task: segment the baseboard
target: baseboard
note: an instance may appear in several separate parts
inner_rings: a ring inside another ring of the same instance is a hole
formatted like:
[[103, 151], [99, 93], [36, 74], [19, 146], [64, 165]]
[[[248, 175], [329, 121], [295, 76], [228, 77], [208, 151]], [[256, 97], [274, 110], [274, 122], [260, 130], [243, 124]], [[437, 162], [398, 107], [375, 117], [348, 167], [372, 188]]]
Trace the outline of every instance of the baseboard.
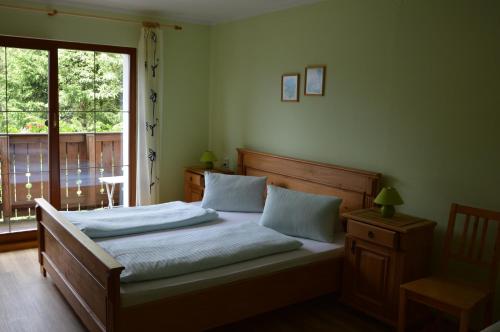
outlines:
[[37, 235], [35, 230], [30, 231], [16, 232], [12, 233], [0, 234], [0, 252], [5, 252], [10, 251], [27, 249], [31, 248], [35, 248], [38, 246]]

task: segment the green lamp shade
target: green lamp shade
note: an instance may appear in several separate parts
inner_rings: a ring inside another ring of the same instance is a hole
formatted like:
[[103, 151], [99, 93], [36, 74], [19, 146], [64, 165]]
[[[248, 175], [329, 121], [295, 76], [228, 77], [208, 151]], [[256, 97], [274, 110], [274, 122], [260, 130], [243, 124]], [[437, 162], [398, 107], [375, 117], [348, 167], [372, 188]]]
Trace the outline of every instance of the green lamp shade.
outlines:
[[374, 200], [374, 204], [375, 203], [379, 205], [400, 205], [404, 203], [401, 197], [395, 188], [391, 187], [384, 187]]
[[217, 159], [215, 155], [212, 151], [206, 150], [202, 155], [200, 159], [201, 162], [205, 163], [206, 167], [210, 169], [214, 168], [213, 167], [213, 162], [216, 161], [217, 161]]
[[389, 187], [384, 187], [381, 191], [377, 196], [374, 201], [375, 204], [381, 205], [381, 213], [383, 217], [389, 218], [393, 216], [395, 212], [394, 205], [400, 205], [404, 203], [401, 197], [395, 188]]

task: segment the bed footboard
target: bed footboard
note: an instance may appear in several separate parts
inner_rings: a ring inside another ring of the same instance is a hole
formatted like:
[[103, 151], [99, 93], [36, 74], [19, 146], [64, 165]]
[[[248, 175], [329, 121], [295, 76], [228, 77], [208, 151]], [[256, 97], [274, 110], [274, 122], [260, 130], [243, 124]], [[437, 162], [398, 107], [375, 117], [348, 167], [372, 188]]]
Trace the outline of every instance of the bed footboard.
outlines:
[[38, 255], [41, 271], [44, 276], [48, 273], [59, 290], [87, 328], [91, 331], [116, 331], [116, 319], [120, 305], [120, 283], [119, 276], [124, 267], [70, 222], [45, 199], [36, 199], [37, 207], [36, 211], [39, 243]]

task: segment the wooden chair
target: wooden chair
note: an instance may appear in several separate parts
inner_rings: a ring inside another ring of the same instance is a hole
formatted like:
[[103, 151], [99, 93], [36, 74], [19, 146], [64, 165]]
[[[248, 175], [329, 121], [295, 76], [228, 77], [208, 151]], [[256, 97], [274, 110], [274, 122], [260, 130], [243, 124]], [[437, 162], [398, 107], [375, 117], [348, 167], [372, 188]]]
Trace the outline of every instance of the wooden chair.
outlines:
[[[443, 276], [425, 278], [402, 284], [400, 290], [398, 332], [404, 332], [406, 323], [406, 311], [407, 301], [411, 300], [442, 311], [455, 316], [460, 319], [459, 332], [468, 332], [470, 312], [481, 304], [485, 304], [485, 320], [486, 326], [492, 323], [494, 293], [497, 274], [497, 264], [500, 257], [500, 212], [496, 212], [487, 210], [452, 204], [445, 241], [441, 271]], [[450, 260], [454, 260], [467, 263], [487, 270], [487, 282], [482, 285], [473, 285], [450, 279], [448, 274]], [[488, 227], [494, 221], [496, 225], [496, 232], [493, 252], [490, 258], [485, 257], [485, 248], [487, 240]], [[465, 215], [463, 229], [460, 236], [457, 251], [452, 247], [455, 225], [458, 221], [456, 215]], [[472, 232], [469, 238], [468, 235], [470, 228]]]

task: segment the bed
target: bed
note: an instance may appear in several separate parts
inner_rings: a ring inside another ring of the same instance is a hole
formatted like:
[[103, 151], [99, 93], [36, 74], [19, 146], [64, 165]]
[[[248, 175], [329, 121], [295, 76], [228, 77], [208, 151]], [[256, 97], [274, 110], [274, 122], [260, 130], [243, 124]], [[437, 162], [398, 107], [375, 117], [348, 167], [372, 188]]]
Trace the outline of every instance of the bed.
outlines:
[[[338, 234], [333, 243], [326, 244], [302, 239], [303, 247], [296, 251], [273, 255], [213, 269], [170, 278], [137, 283], [120, 284], [120, 275], [124, 268], [121, 264], [75, 226], [60, 212], [43, 199], [37, 199], [37, 210], [40, 268], [44, 276], [48, 273], [57, 287], [86, 327], [91, 331], [124, 331], [149, 330], [197, 331], [222, 325], [264, 312], [329, 293], [338, 292], [341, 286], [341, 274], [343, 255], [343, 234]], [[341, 213], [348, 211], [372, 206], [380, 181], [380, 174], [279, 156], [238, 148], [238, 175], [268, 176], [268, 183], [295, 190], [312, 193], [342, 197]], [[246, 217], [248, 222], [257, 222], [259, 215], [221, 214], [221, 218], [231, 220]]]

